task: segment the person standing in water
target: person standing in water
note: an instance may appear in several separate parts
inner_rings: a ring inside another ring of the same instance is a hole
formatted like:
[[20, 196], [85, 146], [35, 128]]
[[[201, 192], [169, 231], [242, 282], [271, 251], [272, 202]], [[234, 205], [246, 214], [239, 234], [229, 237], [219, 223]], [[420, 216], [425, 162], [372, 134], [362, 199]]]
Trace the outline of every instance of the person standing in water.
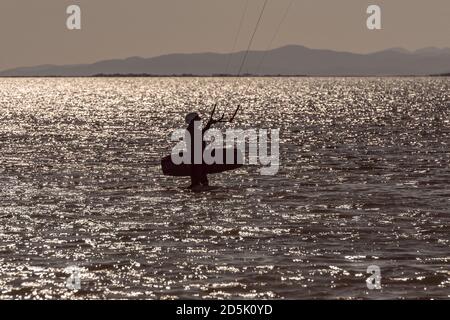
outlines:
[[[191, 163], [191, 185], [187, 188], [191, 189], [195, 188], [201, 185], [208, 186], [209, 184], [203, 160], [203, 154], [206, 144], [203, 139], [203, 136], [206, 131], [209, 130], [213, 123], [210, 120], [203, 130], [200, 128], [198, 129], [195, 126], [200, 124], [201, 118], [199, 114], [195, 112], [189, 113], [186, 117], [186, 124], [188, 124], [187, 131], [189, 135], [189, 139], [190, 143], [188, 145]], [[202, 131], [201, 138], [202, 144], [201, 148], [202, 162], [201, 164], [196, 164], [194, 155], [196, 150], [195, 145], [194, 132], [196, 129]]]
[[[200, 115], [196, 112], [189, 113], [186, 117], [185, 121], [188, 126], [186, 130], [189, 135], [189, 139], [185, 141], [190, 141], [187, 147], [190, 155], [191, 165], [191, 185], [187, 188], [192, 189], [201, 186], [209, 186], [209, 183], [206, 170], [205, 164], [203, 158], [204, 151], [206, 147], [206, 143], [203, 138], [205, 133], [214, 125], [218, 123], [229, 123], [233, 122], [241, 106], [239, 106], [230, 120], [224, 120], [225, 115], [223, 114], [221, 118], [217, 120], [213, 119], [216, 110], [217, 104], [213, 110], [211, 114], [210, 118], [208, 122], [204, 128], [196, 128], [195, 126], [201, 124], [201, 119]], [[201, 131], [201, 140], [202, 146], [197, 150], [201, 150], [201, 164], [196, 164], [194, 160], [195, 160], [195, 143], [194, 134], [195, 130]]]

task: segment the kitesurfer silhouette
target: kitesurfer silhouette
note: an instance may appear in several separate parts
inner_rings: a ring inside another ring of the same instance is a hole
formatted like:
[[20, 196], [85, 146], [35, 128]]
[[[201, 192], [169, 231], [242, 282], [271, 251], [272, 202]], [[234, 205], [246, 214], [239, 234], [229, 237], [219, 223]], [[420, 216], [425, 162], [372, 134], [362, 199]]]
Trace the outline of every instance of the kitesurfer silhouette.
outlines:
[[201, 139], [202, 143], [200, 151], [201, 150], [202, 159], [201, 164], [195, 163], [195, 153], [196, 149], [195, 147], [196, 139], [194, 138], [194, 134], [195, 130], [200, 130], [200, 128], [196, 128], [197, 125], [201, 125], [201, 117], [197, 112], [193, 112], [188, 114], [185, 119], [186, 124], [188, 124], [187, 133], [189, 136], [187, 148], [190, 155], [191, 165], [191, 185], [187, 188], [194, 189], [200, 186], [209, 186], [209, 183], [203, 158], [203, 154], [206, 147], [206, 143], [203, 138], [205, 133], [214, 125], [218, 123], [232, 123], [240, 108], [239, 106], [230, 120], [224, 120], [225, 114], [224, 114], [218, 119], [213, 119], [217, 106], [215, 105], [211, 114], [210, 118], [207, 123], [205, 127], [201, 129]]

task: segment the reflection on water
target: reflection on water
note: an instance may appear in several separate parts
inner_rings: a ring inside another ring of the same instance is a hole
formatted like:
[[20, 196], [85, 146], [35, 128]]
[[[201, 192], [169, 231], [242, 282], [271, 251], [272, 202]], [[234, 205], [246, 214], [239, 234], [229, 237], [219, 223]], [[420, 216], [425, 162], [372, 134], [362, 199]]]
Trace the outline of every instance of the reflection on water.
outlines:
[[[326, 79], [165, 79], [0, 79], [0, 298], [384, 298], [445, 298], [450, 296], [449, 240], [450, 170], [450, 78]], [[188, 179], [175, 179], [162, 176], [158, 161], [171, 150], [170, 134], [173, 129], [182, 127], [185, 113], [197, 109], [205, 114], [216, 101], [226, 112], [241, 102], [243, 110], [236, 124], [243, 128], [281, 128], [281, 169], [276, 177], [263, 177], [252, 167], [210, 178], [219, 189], [206, 193], [192, 194], [180, 188], [189, 184]], [[379, 265], [382, 272], [382, 291], [368, 291], [365, 281], [368, 265]], [[71, 265], [81, 268], [81, 291], [74, 292], [66, 288], [67, 270]]]

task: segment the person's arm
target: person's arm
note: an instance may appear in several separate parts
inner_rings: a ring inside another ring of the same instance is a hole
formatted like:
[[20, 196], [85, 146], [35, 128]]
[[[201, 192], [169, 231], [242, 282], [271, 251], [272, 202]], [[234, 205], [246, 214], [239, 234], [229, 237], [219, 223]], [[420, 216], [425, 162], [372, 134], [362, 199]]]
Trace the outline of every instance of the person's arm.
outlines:
[[215, 125], [214, 120], [210, 119], [206, 125], [203, 129], [203, 134], [211, 128], [214, 123]]
[[[203, 130], [203, 134], [211, 128], [212, 126], [213, 125], [219, 122], [219, 121], [213, 119], [217, 106], [217, 103], [214, 107], [207, 124], [206, 125]], [[223, 117], [222, 118], [223, 120]]]
[[222, 114], [221, 118], [216, 120], [213, 119], [213, 118], [217, 105], [215, 105], [210, 117], [210, 118], [206, 126], [204, 127], [203, 132], [204, 133], [210, 129], [214, 124], [221, 123], [232, 123], [234, 120], [237, 114], [240, 109], [240, 104], [238, 107], [230, 120], [224, 120], [225, 116], [225, 114]]

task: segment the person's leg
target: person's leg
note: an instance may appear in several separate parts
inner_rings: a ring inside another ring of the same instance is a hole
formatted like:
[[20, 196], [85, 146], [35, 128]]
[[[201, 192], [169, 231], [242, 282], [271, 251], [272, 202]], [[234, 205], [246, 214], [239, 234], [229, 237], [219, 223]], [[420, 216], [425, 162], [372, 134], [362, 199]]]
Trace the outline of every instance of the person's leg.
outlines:
[[191, 184], [190, 188], [192, 188], [201, 184], [201, 174], [200, 170], [197, 165], [192, 165], [191, 178]]
[[209, 184], [209, 183], [206, 171], [205, 165], [202, 165], [201, 169], [200, 170], [200, 183], [205, 186], [208, 186]]
[[194, 177], [196, 176], [191, 175], [191, 183], [189, 187], [190, 188], [192, 188], [199, 184], [196, 178]]
[[190, 184], [189, 188], [193, 188], [197, 183], [198, 185], [198, 182], [196, 178], [194, 167], [192, 165], [190, 178], [191, 180], [191, 186]]
[[202, 185], [207, 186], [209, 186], [209, 182], [206, 174], [202, 174], [201, 181], [200, 181]]

